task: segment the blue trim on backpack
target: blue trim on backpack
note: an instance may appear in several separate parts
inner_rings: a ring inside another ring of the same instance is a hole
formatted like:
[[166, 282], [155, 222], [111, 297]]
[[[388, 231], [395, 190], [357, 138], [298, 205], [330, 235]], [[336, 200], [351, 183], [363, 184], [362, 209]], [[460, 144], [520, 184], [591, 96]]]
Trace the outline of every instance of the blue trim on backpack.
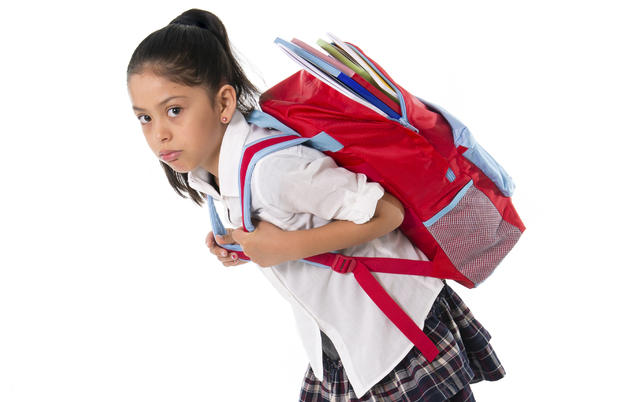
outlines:
[[301, 259], [297, 261], [301, 261], [318, 267], [323, 268], [331, 269], [331, 267], [330, 266], [318, 263], [303, 259]]
[[446, 177], [450, 183], [454, 181], [456, 177], [454, 172], [453, 172], [451, 168], [448, 168], [446, 172]]
[[262, 142], [266, 138], [274, 138], [290, 136], [292, 134], [275, 134], [268, 137], [260, 138], [252, 142], [245, 145], [244, 149], [248, 148], [254, 145], [255, 144]]
[[341, 143], [332, 137], [327, 133], [323, 131], [308, 139], [308, 143], [314, 148], [320, 151], [325, 151], [336, 152], [340, 150], [344, 147]]
[[473, 184], [473, 180], [470, 180], [456, 195], [450, 203], [445, 207], [428, 220], [423, 222], [423, 223], [427, 228], [436, 222], [455, 207], [463, 197], [467, 191]]
[[[331, 269], [333, 268], [331, 266], [319, 263], [304, 259], [299, 259], [301, 260], [297, 260], [322, 268]], [[342, 255], [342, 254], [332, 251], [331, 251], [328, 253], [334, 254], [338, 254]]]
[[[294, 130], [282, 123], [274, 117], [266, 113], [259, 110], [254, 110], [248, 117], [247, 121], [263, 128], [274, 128], [284, 134], [277, 134], [254, 141], [245, 146], [244, 150], [257, 143], [272, 138], [293, 135], [299, 138], [294, 139], [270, 146], [256, 153], [250, 162], [246, 173], [245, 194], [244, 204], [242, 207], [244, 210], [244, 220], [245, 226], [248, 231], [254, 231], [254, 227], [251, 221], [251, 175], [255, 165], [261, 158], [272, 152], [289, 147], [305, 143], [318, 150], [336, 152], [343, 148], [342, 144], [325, 132], [321, 132], [312, 137], [307, 138], [302, 136]], [[211, 196], [207, 195], [207, 201], [214, 235], [226, 235], [226, 230], [220, 219]], [[218, 244], [218, 246], [232, 251], [243, 251], [240, 245], [236, 244]], [[238, 186], [241, 191], [241, 176], [239, 170], [238, 179]]]
[[211, 221], [213, 231], [214, 235], [223, 235], [226, 233], [225, 228], [222, 223], [218, 215], [214, 205], [213, 198], [209, 195], [207, 195], [207, 200]]
[[[249, 116], [247, 121], [263, 128], [274, 128], [288, 135], [293, 135], [301, 137], [301, 135], [272, 116], [267, 113], [255, 109]], [[336, 152], [342, 149], [343, 145], [338, 141], [327, 133], [323, 131], [311, 137], [307, 137], [307, 144], [320, 151], [325, 151]], [[254, 142], [255, 143], [261, 140], [259, 140]]]
[[[212, 229], [214, 236], [219, 235], [223, 236], [226, 234], [226, 230], [221, 221], [217, 212], [214, 204], [213, 199], [210, 195], [207, 195], [207, 200], [211, 221]], [[220, 247], [233, 251], [243, 251], [240, 245], [236, 244], [219, 244], [216, 240], [216, 244]]]
[[250, 114], [247, 119], [248, 122], [256, 125], [262, 128], [273, 128], [286, 134], [300, 136], [297, 132], [292, 129], [281, 122], [271, 115], [255, 108]]
[[[245, 177], [245, 183], [243, 183], [244, 197], [242, 208], [244, 212], [244, 224], [246, 229], [251, 232], [255, 230], [255, 229], [251, 221], [251, 179], [252, 173], [257, 162], [263, 157], [273, 152], [293, 146], [301, 144], [307, 141], [308, 139], [300, 136], [299, 138], [293, 139], [272, 145], [261, 150], [255, 153], [248, 165]], [[242, 190], [241, 175], [241, 166], [239, 166], [239, 182], [238, 182], [240, 191]], [[258, 141], [262, 141], [270, 139], [272, 137], [266, 137]], [[244, 149], [242, 154], [244, 154], [247, 147], [252, 144], [248, 144]]]
[[333, 66], [299, 46], [284, 40], [278, 37], [274, 41], [274, 43], [283, 45], [284, 46], [297, 54], [301, 57], [309, 61], [328, 73], [334, 77], [338, 77], [342, 72]]
[[428, 107], [440, 113], [449, 123], [452, 129], [455, 147], [462, 146], [469, 148], [462, 154], [480, 169], [498, 188], [504, 196], [511, 197], [515, 189], [515, 185], [512, 179], [499, 163], [478, 144], [467, 127], [444, 109], [421, 98], [416, 97]]

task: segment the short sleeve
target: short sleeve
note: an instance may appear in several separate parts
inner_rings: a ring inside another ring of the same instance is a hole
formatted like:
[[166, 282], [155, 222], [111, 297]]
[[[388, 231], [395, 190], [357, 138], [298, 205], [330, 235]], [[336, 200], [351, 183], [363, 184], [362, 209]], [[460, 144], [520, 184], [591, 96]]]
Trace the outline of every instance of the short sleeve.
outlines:
[[256, 164], [252, 177], [252, 185], [253, 197], [260, 196], [262, 204], [290, 213], [310, 213], [327, 220], [348, 220], [360, 224], [369, 221], [374, 215], [377, 203], [384, 195], [384, 189], [379, 183], [369, 182], [365, 174], [353, 172], [337, 165], [333, 158], [315, 149], [303, 145], [299, 145], [267, 155]]

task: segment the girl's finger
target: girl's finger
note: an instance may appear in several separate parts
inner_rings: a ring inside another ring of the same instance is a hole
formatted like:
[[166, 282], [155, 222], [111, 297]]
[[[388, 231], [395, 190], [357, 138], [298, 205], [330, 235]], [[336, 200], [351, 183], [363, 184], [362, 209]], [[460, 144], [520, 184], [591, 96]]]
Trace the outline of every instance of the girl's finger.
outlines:
[[214, 246], [210, 248], [210, 252], [219, 258], [228, 256], [228, 253], [226, 249], [218, 247], [219, 246]]
[[208, 248], [211, 248], [214, 244], [214, 240], [213, 233], [211, 230], [206, 237], [205, 242]]
[[238, 260], [234, 260], [234, 261], [224, 263], [225, 266], [237, 266], [247, 262], [247, 261]]
[[221, 262], [233, 262], [238, 261], [238, 256], [235, 254], [237, 253], [233, 253], [226, 257], [217, 257], [219, 258]]
[[227, 227], [225, 235], [216, 235], [215, 238], [219, 244], [226, 244], [235, 243], [234, 239], [233, 239], [231, 234], [234, 229], [228, 228]]
[[224, 266], [230, 266], [236, 264], [236, 261], [230, 258], [226, 258], [228, 259], [222, 259], [221, 261]]
[[228, 258], [220, 258], [220, 261], [226, 266], [240, 265], [247, 262], [248, 261], [242, 260], [241, 261], [236, 253], [232, 253], [230, 257]]

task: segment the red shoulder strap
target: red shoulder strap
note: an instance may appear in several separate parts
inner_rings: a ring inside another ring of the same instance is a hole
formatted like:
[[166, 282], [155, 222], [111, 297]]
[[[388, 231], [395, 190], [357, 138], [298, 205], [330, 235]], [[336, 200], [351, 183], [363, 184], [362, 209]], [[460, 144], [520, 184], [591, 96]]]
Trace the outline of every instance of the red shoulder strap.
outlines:
[[[449, 278], [451, 274], [447, 271], [439, 272], [432, 262], [389, 258], [349, 257], [334, 253], [326, 253], [299, 260], [316, 265], [342, 272], [342, 264], [353, 264], [351, 271], [359, 284], [365, 292], [381, 310], [421, 352], [430, 363], [437, 355], [439, 350], [415, 323], [391, 297], [370, 272], [381, 272], [430, 276], [444, 278]], [[243, 226], [245, 231], [254, 231], [249, 214], [251, 203], [251, 174], [254, 166], [259, 159], [267, 154], [276, 150], [304, 142], [307, 138], [300, 137], [293, 135], [278, 135], [271, 137], [267, 137], [250, 144], [244, 149], [240, 164], [240, 190], [242, 209]], [[240, 258], [250, 260], [245, 254], [240, 252]]]

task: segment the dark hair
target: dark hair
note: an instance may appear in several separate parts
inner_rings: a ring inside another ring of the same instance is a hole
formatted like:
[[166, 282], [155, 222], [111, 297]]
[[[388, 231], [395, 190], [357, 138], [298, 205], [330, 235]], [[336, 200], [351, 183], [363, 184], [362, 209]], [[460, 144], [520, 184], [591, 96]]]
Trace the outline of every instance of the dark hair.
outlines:
[[[246, 77], [231, 48], [225, 27], [217, 16], [207, 11], [196, 9], [191, 9], [184, 12], [174, 19], [166, 26], [148, 35], [134, 51], [127, 68], [127, 81], [132, 74], [139, 74], [147, 68], [171, 81], [190, 86], [204, 86], [213, 104], [217, 90], [223, 85], [230, 84], [235, 89], [237, 97], [237, 108], [246, 118], [257, 106], [256, 99], [261, 92]], [[176, 172], [165, 163], [160, 161], [169, 182], [175, 191], [184, 198], [186, 192], [197, 205], [203, 204], [202, 194], [189, 186], [187, 173]]]

